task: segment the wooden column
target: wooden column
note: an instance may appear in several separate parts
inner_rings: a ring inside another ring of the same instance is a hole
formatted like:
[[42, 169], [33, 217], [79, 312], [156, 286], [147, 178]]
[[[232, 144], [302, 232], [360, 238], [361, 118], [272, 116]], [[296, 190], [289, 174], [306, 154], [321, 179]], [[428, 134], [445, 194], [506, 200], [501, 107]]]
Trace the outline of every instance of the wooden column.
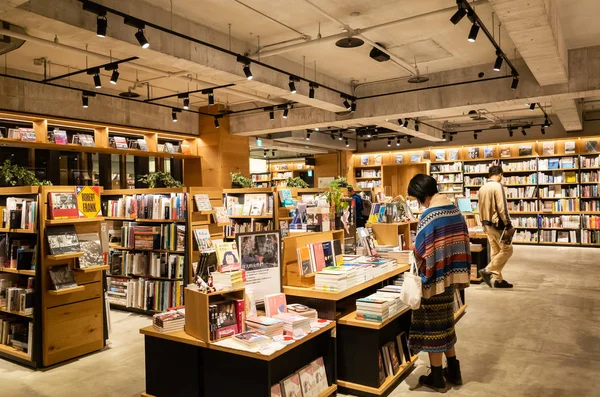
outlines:
[[[231, 188], [231, 183], [230, 172], [240, 172], [249, 178], [249, 138], [245, 136], [238, 136], [230, 135], [229, 118], [225, 117], [219, 119], [220, 129], [215, 127], [213, 117], [200, 115], [200, 135], [198, 141], [198, 153], [202, 158], [201, 174], [203, 186], [219, 187], [224, 188]], [[201, 110], [215, 114], [222, 106], [212, 106]], [[187, 163], [184, 172], [184, 179], [189, 179], [190, 175], [186, 178], [187, 171]], [[189, 185], [186, 181], [186, 185], [193, 186]]]

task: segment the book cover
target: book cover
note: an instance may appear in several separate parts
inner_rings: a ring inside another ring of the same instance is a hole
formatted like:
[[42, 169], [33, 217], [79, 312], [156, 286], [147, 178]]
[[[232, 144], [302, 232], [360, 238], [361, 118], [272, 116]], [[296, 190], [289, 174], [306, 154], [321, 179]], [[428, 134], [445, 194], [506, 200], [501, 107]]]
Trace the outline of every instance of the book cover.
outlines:
[[113, 138], [115, 148], [120, 149], [128, 149], [128, 146], [127, 141], [125, 137], [115, 136]]
[[435, 153], [435, 160], [438, 161], [445, 161], [446, 157], [446, 154], [444, 150], [436, 150]]
[[554, 155], [555, 153], [555, 146], [554, 142], [544, 142], [543, 145], [543, 155]]
[[450, 150], [449, 151], [449, 160], [458, 160], [459, 154], [459, 153], [458, 149], [452, 149]]
[[235, 301], [236, 315], [236, 319], [238, 327], [238, 331], [236, 332], [240, 333], [245, 332], [245, 300], [243, 299], [236, 299]]
[[317, 273], [318, 272], [325, 268], [325, 260], [323, 248], [323, 244], [320, 242], [316, 243], [314, 243], [310, 245], [310, 246], [314, 260], [313, 267]]
[[559, 169], [560, 167], [560, 162], [558, 158], [551, 158], [549, 159], [548, 160], [548, 164], [547, 168], [550, 169]]
[[23, 142], [36, 142], [36, 137], [34, 129], [30, 128], [19, 128], [20, 140]]
[[232, 338], [248, 347], [254, 346], [265, 343], [269, 343], [271, 339], [261, 334], [254, 331], [250, 331], [237, 334]]
[[281, 293], [274, 294], [264, 295], [265, 314], [269, 317], [272, 317], [278, 314], [285, 313], [287, 312], [287, 306], [285, 294]]
[[51, 192], [49, 195], [49, 206], [51, 219], [64, 219], [79, 218], [79, 212], [77, 206], [77, 197], [75, 193]]
[[328, 382], [325, 368], [323, 358], [319, 356], [319, 358], [310, 363], [313, 369], [313, 373], [316, 385], [316, 389], [319, 394], [328, 388]]
[[80, 252], [80, 247], [78, 237], [73, 225], [66, 225], [64, 226], [46, 227], [46, 234], [51, 254], [55, 255], [73, 252]]
[[298, 268], [299, 274], [303, 276], [314, 273], [316, 271], [312, 268], [309, 249], [308, 247], [301, 247], [297, 248]]
[[594, 153], [598, 152], [598, 142], [596, 141], [586, 141], [585, 144], [585, 152], [588, 153]]
[[55, 144], [63, 145], [67, 145], [68, 143], [68, 139], [66, 131], [57, 129], [54, 129], [52, 133], [53, 140]]
[[180, 146], [180, 150], [182, 154], [190, 155], [191, 153], [191, 147], [190, 145], [186, 143], [182, 143]]
[[289, 206], [293, 206], [293, 201], [290, 189], [278, 189], [280, 201], [282, 206], [286, 207]]
[[215, 249], [212, 241], [209, 230], [206, 228], [193, 229], [193, 233], [200, 252], [211, 252]]
[[400, 366], [400, 360], [398, 356], [396, 345], [394, 341], [391, 341], [385, 345], [387, 348], [389, 353], [390, 359], [391, 364], [393, 372], [394, 375], [398, 373]]
[[271, 393], [270, 397], [282, 397], [282, 393], [280, 384], [276, 384], [271, 387]]
[[84, 134], [78, 134], [77, 136], [80, 144], [81, 146], [90, 147], [94, 147], [95, 145], [94, 138], [92, 135]]
[[574, 154], [575, 152], [575, 142], [573, 141], [566, 141], [565, 144], [565, 154]]
[[171, 153], [176, 153], [175, 148], [173, 144], [169, 142], [165, 142], [163, 148], [164, 152]]
[[294, 373], [294, 374], [285, 379], [280, 383], [283, 387], [283, 397], [302, 397], [302, 392], [300, 384], [300, 379], [298, 373]]
[[468, 148], [468, 157], [471, 159], [475, 159], [479, 158], [479, 148], [477, 147], [470, 147], [472, 148]]
[[214, 216], [215, 220], [216, 223], [221, 224], [225, 223], [229, 223], [229, 217], [227, 213], [227, 209], [224, 207], [214, 207], [215, 212]]
[[[401, 333], [396, 336], [396, 345], [398, 349], [398, 356], [401, 363], [406, 363], [407, 361], [403, 348], [402, 337], [403, 333]], [[476, 268], [478, 266], [476, 265], [472, 265]]]
[[79, 218], [94, 218], [102, 216], [100, 200], [99, 186], [76, 186], [77, 203], [78, 211]]
[[381, 349], [381, 350], [383, 354], [383, 359], [385, 371], [387, 376], [393, 376], [393, 370], [390, 359], [389, 352], [386, 346], [384, 345]]
[[258, 216], [262, 215], [264, 202], [260, 201], [253, 201], [251, 205], [250, 212], [248, 213], [252, 216]]
[[335, 266], [342, 266], [344, 262], [343, 255], [344, 257], [344, 253], [342, 249], [341, 241], [339, 240], [332, 240], [334, 258]]
[[140, 150], [145, 151], [149, 151], [149, 149], [146, 141], [145, 138], [139, 138], [138, 140], [137, 138], [137, 143]]
[[374, 156], [374, 165], [381, 165], [382, 163], [382, 156], [381, 154], [377, 154], [375, 155]]
[[410, 162], [413, 163], [417, 163], [422, 161], [422, 155], [420, 154], [414, 154], [410, 156]]
[[386, 378], [386, 374], [383, 359], [382, 354], [380, 351], [378, 354], [379, 378], [379, 385], [383, 384]]
[[531, 156], [532, 154], [532, 146], [530, 145], [520, 145], [519, 148], [519, 156]]
[[501, 148], [500, 149], [500, 157], [502, 158], [511, 157], [511, 151], [510, 147], [503, 147]]
[[212, 210], [212, 207], [209, 199], [208, 194], [195, 194], [194, 196], [194, 200], [196, 204], [197, 211], [208, 211]]
[[234, 242], [220, 242], [215, 244], [214, 243], [217, 255], [217, 259], [218, 271], [222, 272], [240, 270], [241, 266], [239, 259], [239, 255], [236, 243]]
[[311, 364], [309, 364], [299, 370], [298, 373], [300, 380], [301, 387], [302, 391], [302, 397], [318, 397], [317, 385], [316, 382]]
[[325, 241], [327, 242], [322, 242], [323, 251], [325, 263], [325, 267], [334, 266], [335, 266], [335, 262], [333, 252], [333, 246], [332, 241]]
[[493, 148], [489, 147], [485, 147], [487, 148], [484, 148], [484, 158], [493, 158]]
[[403, 154], [396, 154], [395, 157], [395, 162], [396, 164], [400, 164], [403, 163], [404, 158]]
[[77, 285], [74, 278], [74, 274], [67, 264], [61, 265], [53, 266], [49, 268], [49, 274], [55, 289], [56, 290], [60, 290], [68, 288], [76, 287]]
[[361, 155], [361, 164], [362, 166], [366, 166], [369, 165], [369, 155]]
[[78, 258], [78, 262], [79, 268], [85, 268], [104, 265], [104, 260], [102, 248], [99, 234], [96, 231], [91, 233], [82, 233], [78, 235], [79, 242], [81, 250], [84, 254], [82, 257]]

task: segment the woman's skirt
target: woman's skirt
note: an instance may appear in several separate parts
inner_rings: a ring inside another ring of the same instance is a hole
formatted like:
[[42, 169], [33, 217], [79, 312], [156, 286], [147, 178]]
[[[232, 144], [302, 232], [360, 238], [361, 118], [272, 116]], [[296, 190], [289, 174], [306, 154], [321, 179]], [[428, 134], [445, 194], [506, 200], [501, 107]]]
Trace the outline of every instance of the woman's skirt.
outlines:
[[450, 286], [446, 288], [444, 293], [432, 297], [428, 299], [422, 298], [420, 309], [412, 311], [412, 322], [409, 337], [409, 344], [411, 351], [415, 354], [421, 351], [431, 353], [444, 352], [453, 347], [457, 340], [454, 327], [455, 323], [454, 314], [454, 286]]

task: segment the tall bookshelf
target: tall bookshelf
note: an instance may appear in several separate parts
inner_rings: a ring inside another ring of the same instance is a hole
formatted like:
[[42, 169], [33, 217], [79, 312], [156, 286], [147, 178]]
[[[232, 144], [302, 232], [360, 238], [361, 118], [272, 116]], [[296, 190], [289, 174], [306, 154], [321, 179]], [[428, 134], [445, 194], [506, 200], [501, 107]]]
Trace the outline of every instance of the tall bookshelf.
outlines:
[[[56, 255], [51, 254], [46, 236], [47, 228], [62, 225], [73, 225], [77, 233], [97, 233], [100, 237], [102, 217], [66, 219], [50, 219], [49, 193], [76, 193], [76, 186], [41, 186], [40, 191], [40, 247], [37, 274], [41, 281], [40, 287], [42, 323], [41, 329], [42, 341], [42, 362], [45, 367], [84, 355], [104, 348], [107, 335], [103, 294], [103, 282], [106, 266], [97, 266], [93, 268], [78, 269], [76, 260], [85, 253], [78, 252]], [[66, 264], [73, 270], [77, 287], [55, 290], [49, 274], [50, 267]]]
[[[478, 208], [478, 191], [487, 178], [487, 171], [493, 163], [503, 167], [505, 190], [510, 216], [517, 231], [513, 240], [515, 244], [563, 245], [574, 246], [600, 246], [600, 195], [597, 188], [600, 178], [600, 154], [597, 150], [599, 137], [588, 138], [535, 141], [431, 150], [431, 175], [439, 181], [444, 181], [449, 175], [462, 173], [463, 187], [463, 196], [471, 199], [474, 213]], [[458, 158], [453, 162], [446, 160], [452, 150], [458, 150]], [[445, 151], [445, 157], [437, 154]]]
[[[155, 188], [153, 189], [122, 189], [105, 191], [102, 197], [102, 205], [109, 235], [120, 233], [123, 227], [150, 227], [155, 233], [160, 230], [161, 242], [160, 248], [139, 248], [124, 241], [117, 243], [109, 240], [109, 261], [110, 269], [106, 278], [110, 307], [145, 314], [152, 314], [165, 311], [169, 307], [183, 305], [183, 290], [189, 276], [189, 256], [187, 248], [189, 244], [189, 222], [190, 200], [186, 188]], [[123, 202], [134, 195], [143, 197], [158, 196], [179, 200], [180, 216], [165, 218], [164, 214], [157, 215], [147, 214], [140, 218], [135, 214], [115, 216], [108, 207], [119, 199]], [[160, 273], [127, 271], [126, 258], [128, 262], [154, 259], [166, 262], [166, 266], [161, 265]], [[163, 268], [170, 269], [169, 262], [173, 270], [163, 275]], [[183, 248], [179, 240], [183, 228]], [[167, 246], [162, 242], [167, 240], [171, 243]]]
[[266, 201], [261, 213], [261, 215], [231, 215], [231, 208], [227, 208], [230, 224], [223, 229], [224, 239], [235, 240], [236, 228], [241, 229], [236, 233], [241, 233], [265, 230], [277, 230], [279, 227], [276, 222], [277, 204], [275, 188], [241, 188], [239, 189], [223, 189], [223, 206], [227, 207], [228, 197], [233, 197], [237, 199], [239, 204], [244, 204], [245, 197], [249, 194], [265, 195]]
[[[29, 326], [28, 335], [32, 343], [31, 350], [27, 352], [23, 351], [11, 344], [0, 344], [0, 357], [34, 368], [41, 366], [42, 339], [41, 334], [42, 321], [41, 304], [41, 292], [39, 255], [36, 263], [32, 263], [26, 267], [22, 264], [13, 266], [8, 262], [0, 265], [0, 278], [10, 280], [13, 286], [26, 287], [29, 277], [34, 277], [33, 289], [34, 295], [33, 314], [28, 314], [18, 311], [9, 311], [6, 306], [0, 306], [0, 317], [4, 320], [15, 321]], [[38, 207], [35, 219], [36, 225], [26, 229], [5, 227], [0, 229], [4, 239], [19, 239], [24, 238], [34, 243], [39, 253], [39, 205], [40, 201], [39, 188], [34, 186], [25, 186], [23, 187], [14, 187], [0, 188], [0, 206], [6, 206], [7, 198], [13, 197], [33, 200], [38, 203]]]

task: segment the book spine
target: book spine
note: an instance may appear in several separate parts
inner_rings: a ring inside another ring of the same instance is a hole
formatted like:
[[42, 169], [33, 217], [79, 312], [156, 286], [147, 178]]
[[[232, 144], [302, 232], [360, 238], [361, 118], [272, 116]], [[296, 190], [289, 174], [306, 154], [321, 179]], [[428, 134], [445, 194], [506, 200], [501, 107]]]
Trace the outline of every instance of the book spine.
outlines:
[[237, 328], [237, 333], [241, 333], [245, 331], [245, 303], [243, 299], [240, 299], [235, 301], [236, 313]]

